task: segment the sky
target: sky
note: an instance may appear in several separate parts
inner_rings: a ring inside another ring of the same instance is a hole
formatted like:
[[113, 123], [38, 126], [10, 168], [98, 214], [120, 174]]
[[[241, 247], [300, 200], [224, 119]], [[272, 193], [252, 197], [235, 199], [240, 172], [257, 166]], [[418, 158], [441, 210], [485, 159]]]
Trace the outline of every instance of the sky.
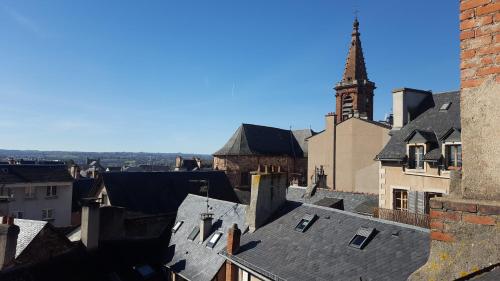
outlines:
[[359, 17], [361, 38], [369, 79], [376, 83], [374, 102], [374, 119], [379, 120], [392, 110], [392, 89], [406, 87], [442, 92], [459, 89], [459, 38], [458, 5], [455, 0], [421, 0], [417, 1], [379, 0], [336, 1], [332, 0], [223, 0], [204, 1], [52, 0], [48, 1], [0, 0], [0, 148], [50, 150], [212, 153], [221, 147], [242, 123], [297, 129], [310, 128], [320, 132], [324, 127], [324, 115], [335, 110], [334, 84], [341, 80], [349, 45], [355, 11]]

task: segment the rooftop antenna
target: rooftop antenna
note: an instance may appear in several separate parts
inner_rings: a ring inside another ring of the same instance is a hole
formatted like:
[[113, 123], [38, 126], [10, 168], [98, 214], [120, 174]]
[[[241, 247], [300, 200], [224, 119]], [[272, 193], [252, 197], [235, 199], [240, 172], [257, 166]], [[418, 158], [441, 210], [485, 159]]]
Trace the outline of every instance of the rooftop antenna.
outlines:
[[205, 191], [206, 189], [206, 212], [205, 214], [209, 215], [209, 180], [201, 179], [203, 180], [190, 180], [190, 182], [194, 182], [207, 184], [202, 186], [201, 185], [200, 191]]

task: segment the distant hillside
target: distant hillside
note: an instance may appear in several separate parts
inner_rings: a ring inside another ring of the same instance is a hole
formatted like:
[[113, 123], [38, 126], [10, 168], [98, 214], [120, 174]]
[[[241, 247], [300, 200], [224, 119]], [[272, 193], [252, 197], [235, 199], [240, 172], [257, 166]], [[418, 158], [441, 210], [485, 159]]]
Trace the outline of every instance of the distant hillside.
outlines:
[[10, 150], [0, 149], [0, 161], [4, 161], [7, 158], [12, 157], [18, 159], [58, 160], [67, 161], [72, 160], [78, 164], [86, 164], [86, 158], [101, 158], [101, 163], [104, 167], [113, 166], [133, 165], [148, 164], [173, 166], [175, 162], [175, 158], [179, 155], [187, 159], [194, 157], [198, 157], [201, 158], [204, 165], [211, 165], [212, 161], [212, 155], [196, 154], [170, 153], [153, 153], [117, 152], [86, 152], [64, 151], [49, 151], [27, 150]]

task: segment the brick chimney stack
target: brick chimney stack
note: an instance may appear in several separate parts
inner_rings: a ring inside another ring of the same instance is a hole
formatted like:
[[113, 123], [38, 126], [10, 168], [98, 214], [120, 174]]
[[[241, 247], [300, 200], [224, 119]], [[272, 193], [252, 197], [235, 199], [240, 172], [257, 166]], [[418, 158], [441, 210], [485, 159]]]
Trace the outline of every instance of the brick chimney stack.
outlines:
[[228, 232], [227, 243], [227, 253], [231, 255], [235, 254], [238, 252], [240, 245], [241, 231], [238, 227], [236, 223], [231, 226]]
[[12, 217], [8, 217], [4, 216], [2, 220], [2, 224], [0, 224], [0, 271], [10, 265], [15, 258], [16, 249], [17, 245], [17, 240], [20, 229], [18, 225], [14, 225], [14, 220]]

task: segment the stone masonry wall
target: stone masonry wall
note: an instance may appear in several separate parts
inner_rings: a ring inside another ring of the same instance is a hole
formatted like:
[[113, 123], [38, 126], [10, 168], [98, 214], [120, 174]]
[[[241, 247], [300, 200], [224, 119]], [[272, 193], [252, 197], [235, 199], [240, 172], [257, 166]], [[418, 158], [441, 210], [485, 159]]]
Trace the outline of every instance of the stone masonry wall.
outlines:
[[500, 120], [500, 112], [498, 108], [500, 102], [500, 0], [461, 0], [460, 5], [460, 20], [461, 76], [461, 104], [463, 159], [463, 182], [464, 196], [468, 198], [500, 200], [500, 147], [498, 143], [500, 139], [500, 131], [498, 127]]
[[431, 200], [431, 210], [430, 214], [431, 222], [431, 252], [427, 264], [412, 275], [412, 280], [454, 280], [468, 275], [498, 263], [499, 259], [500, 235], [498, 235], [500, 228], [500, 206], [498, 202], [461, 199], [450, 200], [446, 198], [436, 198]]

